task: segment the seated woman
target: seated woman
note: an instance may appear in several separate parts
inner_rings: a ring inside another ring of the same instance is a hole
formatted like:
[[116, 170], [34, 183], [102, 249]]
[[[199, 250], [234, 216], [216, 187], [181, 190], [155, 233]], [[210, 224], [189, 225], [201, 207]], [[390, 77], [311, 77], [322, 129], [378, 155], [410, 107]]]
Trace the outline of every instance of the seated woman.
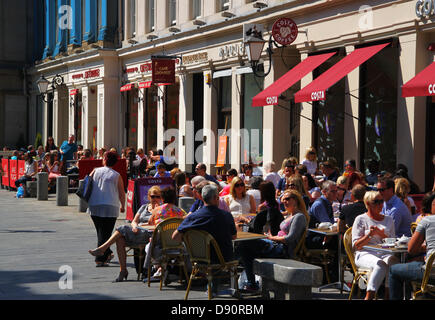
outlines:
[[[165, 219], [177, 217], [182, 218], [187, 214], [183, 209], [177, 207], [175, 204], [177, 200], [177, 196], [175, 191], [172, 187], [167, 187], [161, 191], [161, 195], [163, 204], [157, 207], [153, 210], [150, 218], [148, 222], [149, 225], [157, 225]], [[146, 253], [145, 270], [150, 267], [151, 259], [158, 261], [160, 260], [161, 252], [161, 247], [159, 239], [157, 239], [157, 242], [154, 246], [152, 254], [150, 254], [151, 246], [151, 242], [147, 244], [145, 249]], [[159, 267], [157, 271], [153, 276], [153, 278], [157, 278], [161, 276], [161, 270]]]
[[306, 190], [301, 176], [299, 175], [293, 175], [287, 179], [288, 181], [288, 187], [291, 189], [297, 190], [301, 195], [304, 201], [307, 211], [309, 208], [310, 202], [310, 198], [307, 191]]
[[236, 177], [231, 180], [230, 194], [224, 198], [230, 210], [233, 215], [237, 215], [251, 213], [256, 213], [256, 206], [254, 197], [252, 195], [248, 195], [245, 184], [240, 177]]
[[[410, 299], [410, 289], [412, 281], [420, 282], [423, 278], [427, 263], [426, 259], [435, 251], [435, 217], [433, 214], [425, 217], [419, 222], [408, 244], [408, 253], [412, 255], [417, 255], [421, 254], [425, 255], [425, 259], [420, 261], [412, 261], [407, 263], [403, 263], [393, 265], [390, 270], [390, 276], [391, 300], [402, 300], [404, 292], [403, 287], [405, 284], [406, 292], [405, 290], [406, 298]], [[432, 193], [432, 202], [431, 200], [432, 213], [435, 213], [435, 204], [434, 197], [435, 193]], [[434, 266], [432, 266], [429, 283], [433, 285], [433, 274]]]
[[377, 191], [367, 191], [364, 197], [364, 202], [368, 211], [356, 217], [352, 229], [352, 245], [355, 250], [355, 264], [359, 267], [372, 269], [367, 286], [367, 290], [365, 300], [372, 300], [385, 278], [385, 298], [388, 299], [389, 293], [389, 287], [388, 274], [390, 266], [398, 262], [398, 258], [393, 255], [388, 253], [370, 251], [362, 248], [366, 245], [374, 245], [381, 244], [383, 239], [395, 237], [394, 221], [390, 216], [386, 216], [381, 213], [384, 201], [382, 195]]
[[103, 255], [106, 250], [114, 243], [116, 243], [117, 250], [120, 267], [120, 271], [119, 275], [115, 280], [117, 283], [127, 279], [128, 275], [126, 264], [126, 255], [125, 246], [131, 246], [146, 245], [149, 241], [152, 235], [152, 233], [146, 230], [137, 228], [141, 224], [147, 223], [150, 215], [150, 212], [161, 204], [161, 198], [160, 189], [158, 186], [154, 186], [149, 189], [148, 194], [149, 204], [142, 206], [145, 210], [139, 210], [130, 225], [125, 225], [118, 227], [112, 235], [104, 244], [97, 248], [89, 251], [90, 255], [97, 256]]
[[174, 178], [177, 189], [178, 198], [179, 197], [193, 197], [193, 190], [188, 181], [186, 174], [183, 172], [179, 172], [175, 174]]
[[50, 159], [48, 165], [48, 171], [49, 175], [48, 178], [49, 186], [51, 186], [56, 183], [56, 178], [61, 175], [60, 168], [60, 163], [59, 159], [58, 154], [57, 152], [54, 152], [50, 154]]
[[262, 181], [259, 186], [259, 190], [261, 194], [261, 203], [258, 207], [258, 213], [253, 219], [250, 224], [250, 232], [262, 234], [264, 232], [269, 232], [273, 235], [277, 235], [280, 229], [280, 224], [284, 219], [284, 218], [279, 208], [279, 205], [275, 198], [276, 191], [274, 186], [272, 182], [268, 181]]
[[308, 221], [309, 217], [303, 200], [300, 194], [295, 190], [288, 189], [284, 191], [282, 199], [284, 203], [286, 212], [288, 215], [286, 219], [281, 222], [280, 226], [280, 230], [276, 236], [269, 234], [267, 239], [262, 239], [250, 241], [241, 241], [238, 250], [238, 254], [241, 258], [242, 263], [245, 269], [247, 280], [243, 289], [249, 291], [253, 291], [258, 290], [258, 284], [255, 283], [255, 276], [253, 272], [253, 262], [255, 258], [263, 257], [264, 258], [293, 258], [295, 249], [306, 229], [308, 225]]
[[416, 222], [419, 223], [424, 217], [432, 215], [435, 215], [435, 192], [429, 192], [427, 193], [426, 193], [422, 200], [422, 204], [421, 211], [420, 215], [417, 217]]

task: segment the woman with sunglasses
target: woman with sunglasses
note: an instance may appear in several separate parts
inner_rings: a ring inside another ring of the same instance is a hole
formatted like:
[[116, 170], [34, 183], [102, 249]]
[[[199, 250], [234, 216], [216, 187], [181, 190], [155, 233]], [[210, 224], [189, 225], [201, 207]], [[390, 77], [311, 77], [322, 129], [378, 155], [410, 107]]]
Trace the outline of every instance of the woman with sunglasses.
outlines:
[[254, 291], [258, 290], [258, 285], [255, 281], [255, 276], [253, 270], [253, 262], [255, 258], [293, 258], [295, 254], [295, 250], [308, 225], [308, 221], [309, 217], [303, 199], [297, 190], [285, 189], [282, 199], [287, 216], [280, 224], [280, 230], [277, 235], [267, 234], [267, 239], [262, 239], [250, 241], [242, 241], [237, 249], [246, 273], [247, 280], [243, 289], [249, 291]]
[[240, 177], [236, 177], [231, 181], [230, 194], [224, 198], [230, 210], [233, 215], [237, 215], [251, 213], [256, 213], [256, 205], [255, 200], [253, 196], [248, 194], [246, 188], [244, 181]]
[[[117, 251], [120, 267], [120, 271], [119, 275], [115, 280], [116, 282], [120, 282], [127, 278], [128, 274], [126, 263], [126, 254], [125, 247], [128, 246], [146, 245], [149, 241], [152, 234], [144, 229], [140, 229], [137, 227], [141, 224], [147, 223], [153, 210], [161, 205], [161, 189], [157, 186], [152, 186], [148, 192], [148, 199], [150, 202], [139, 209], [130, 225], [125, 225], [118, 227], [109, 239], [104, 244], [93, 250], [89, 250], [89, 253], [94, 256], [100, 256], [114, 243], [116, 243]], [[139, 262], [143, 264], [143, 261]]]
[[54, 140], [54, 138], [50, 136], [47, 140], [45, 149], [45, 153], [48, 153], [54, 150], [58, 150], [59, 148], [55, 145]]
[[368, 211], [356, 217], [352, 229], [352, 245], [355, 251], [355, 263], [358, 267], [371, 269], [372, 271], [368, 280], [365, 300], [372, 300], [385, 278], [385, 299], [388, 299], [389, 291], [388, 275], [390, 266], [399, 262], [396, 256], [387, 253], [370, 251], [363, 248], [364, 246], [381, 244], [384, 238], [394, 238], [395, 234], [394, 221], [390, 216], [386, 216], [381, 213], [384, 201], [381, 195], [378, 191], [368, 191], [364, 197], [364, 203]]

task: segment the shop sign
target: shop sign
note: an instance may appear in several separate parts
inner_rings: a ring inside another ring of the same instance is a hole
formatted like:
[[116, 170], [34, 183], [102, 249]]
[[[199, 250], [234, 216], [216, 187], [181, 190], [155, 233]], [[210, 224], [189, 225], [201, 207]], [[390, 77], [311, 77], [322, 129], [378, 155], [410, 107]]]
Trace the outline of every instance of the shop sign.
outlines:
[[199, 52], [201, 53], [196, 53], [191, 55], [187, 55], [182, 57], [182, 63], [183, 65], [187, 65], [195, 63], [206, 62], [208, 61], [208, 53], [206, 52]]
[[150, 72], [152, 71], [152, 63], [150, 62], [148, 63], [147, 63], [140, 65], [140, 69], [141, 73]]
[[87, 72], [74, 74], [70, 77], [72, 77], [72, 80], [76, 80], [93, 78], [101, 76], [100, 75], [100, 69], [92, 69], [94, 70], [85, 71]]
[[325, 91], [319, 91], [315, 92], [312, 92], [311, 95], [311, 100], [314, 101], [324, 100], [325, 98]]
[[429, 95], [433, 96], [431, 95], [435, 95], [435, 82], [434, 84], [430, 84], [428, 88], [429, 94]]
[[420, 18], [428, 18], [432, 16], [435, 16], [435, 0], [418, 0], [416, 3], [416, 9], [415, 7], [417, 17]]
[[74, 96], [78, 94], [79, 90], [80, 89], [71, 89], [70, 92], [70, 96]]
[[223, 59], [241, 55], [243, 55], [244, 51], [244, 47], [242, 42], [238, 44], [226, 45], [226, 46], [219, 48], [219, 57]]
[[296, 40], [298, 33], [298, 29], [296, 23], [292, 19], [288, 18], [281, 18], [276, 20], [272, 28], [272, 35], [276, 42], [284, 46], [290, 45], [292, 43]]
[[152, 82], [156, 84], [161, 83], [171, 84], [175, 83], [175, 60], [173, 59], [167, 59], [157, 58], [152, 60]]
[[139, 68], [137, 67], [133, 67], [125, 69], [125, 73], [135, 73], [139, 71]]

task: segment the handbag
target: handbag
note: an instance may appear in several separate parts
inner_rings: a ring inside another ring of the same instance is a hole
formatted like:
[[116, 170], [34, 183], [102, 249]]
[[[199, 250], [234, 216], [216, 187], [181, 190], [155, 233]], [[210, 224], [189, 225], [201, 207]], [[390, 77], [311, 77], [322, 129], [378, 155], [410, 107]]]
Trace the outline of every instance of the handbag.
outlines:
[[77, 194], [81, 199], [86, 201], [87, 202], [88, 202], [90, 198], [92, 193], [93, 179], [92, 175], [86, 175], [82, 184], [81, 184], [76, 192], [76, 196]]

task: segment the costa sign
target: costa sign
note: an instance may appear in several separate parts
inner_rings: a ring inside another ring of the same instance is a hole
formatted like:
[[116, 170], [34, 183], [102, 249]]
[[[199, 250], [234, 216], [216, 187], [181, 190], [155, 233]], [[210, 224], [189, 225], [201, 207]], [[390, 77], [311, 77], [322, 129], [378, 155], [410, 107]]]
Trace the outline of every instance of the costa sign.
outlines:
[[428, 87], [429, 95], [435, 95], [435, 82], [434, 84], [430, 84]]
[[422, 18], [428, 18], [435, 15], [435, 0], [418, 0], [416, 3], [416, 9], [415, 7], [417, 17]]
[[273, 96], [271, 97], [267, 97], [266, 100], [267, 105], [273, 105], [278, 103], [278, 98], [277, 96]]
[[317, 101], [326, 99], [325, 98], [325, 91], [316, 91], [318, 92], [313, 92], [311, 93], [311, 97], [312, 101]]
[[272, 35], [276, 42], [280, 44], [285, 46], [289, 45], [295, 41], [297, 37], [298, 33], [298, 29], [296, 23], [292, 19], [288, 18], [280, 18], [273, 24], [272, 31]]

